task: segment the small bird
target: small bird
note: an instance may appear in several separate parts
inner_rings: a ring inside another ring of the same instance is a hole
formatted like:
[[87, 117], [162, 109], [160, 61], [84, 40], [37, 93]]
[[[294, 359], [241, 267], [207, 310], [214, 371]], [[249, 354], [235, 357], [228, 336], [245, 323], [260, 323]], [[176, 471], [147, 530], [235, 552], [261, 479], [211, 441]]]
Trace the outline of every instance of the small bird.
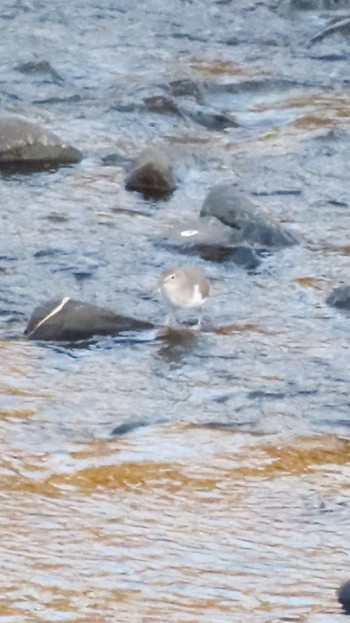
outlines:
[[208, 278], [203, 270], [196, 266], [181, 266], [177, 267], [173, 267], [162, 272], [160, 280], [160, 290], [167, 300], [174, 306], [185, 308], [199, 308], [199, 315], [197, 324], [193, 328], [199, 330], [201, 327], [202, 319], [201, 310], [202, 306], [205, 302], [209, 295], [210, 289], [210, 283]]

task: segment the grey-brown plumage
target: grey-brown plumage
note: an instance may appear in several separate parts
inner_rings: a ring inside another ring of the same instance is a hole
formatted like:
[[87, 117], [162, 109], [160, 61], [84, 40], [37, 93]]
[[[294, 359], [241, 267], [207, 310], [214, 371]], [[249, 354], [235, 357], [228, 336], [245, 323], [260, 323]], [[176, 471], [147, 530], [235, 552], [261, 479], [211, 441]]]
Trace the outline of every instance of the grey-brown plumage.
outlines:
[[201, 328], [201, 309], [209, 295], [210, 289], [210, 282], [204, 271], [200, 267], [194, 266], [180, 266], [178, 267], [173, 267], [164, 271], [161, 275], [160, 282], [160, 290], [167, 300], [174, 306], [185, 308], [199, 308], [199, 316], [196, 328]]

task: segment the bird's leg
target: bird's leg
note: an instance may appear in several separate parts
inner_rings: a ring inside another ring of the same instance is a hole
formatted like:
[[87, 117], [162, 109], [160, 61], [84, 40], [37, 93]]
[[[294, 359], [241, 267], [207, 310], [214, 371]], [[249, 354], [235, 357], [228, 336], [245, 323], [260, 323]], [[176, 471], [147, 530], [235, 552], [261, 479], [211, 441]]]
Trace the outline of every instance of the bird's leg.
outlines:
[[172, 324], [176, 324], [176, 320], [174, 312], [174, 310], [171, 310], [167, 315], [165, 319], [164, 326], [168, 328], [170, 328]]
[[202, 311], [201, 307], [199, 312], [198, 319], [198, 320], [196, 324], [191, 327], [196, 331], [200, 331], [202, 324]]

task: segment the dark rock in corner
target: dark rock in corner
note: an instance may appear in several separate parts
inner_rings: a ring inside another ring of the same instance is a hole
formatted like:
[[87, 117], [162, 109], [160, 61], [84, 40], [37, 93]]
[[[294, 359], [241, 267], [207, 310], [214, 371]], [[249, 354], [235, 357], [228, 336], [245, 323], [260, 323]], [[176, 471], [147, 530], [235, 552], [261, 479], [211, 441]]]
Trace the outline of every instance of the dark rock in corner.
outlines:
[[150, 198], [159, 199], [167, 196], [175, 190], [176, 184], [171, 165], [167, 156], [162, 149], [154, 147], [149, 147], [143, 151], [135, 163], [133, 168], [126, 180], [126, 189], [140, 192], [146, 199]]
[[22, 169], [28, 166], [32, 165], [38, 168], [46, 168], [53, 165], [78, 163], [82, 157], [81, 152], [77, 149], [69, 144], [61, 141], [55, 134], [42, 128], [38, 125], [20, 118], [7, 116], [2, 116], [0, 119], [0, 169]]
[[346, 582], [338, 589], [337, 594], [338, 601], [341, 605], [346, 614], [350, 614], [350, 580]]
[[54, 82], [58, 83], [62, 83], [63, 79], [51, 65], [48, 61], [29, 61], [20, 63], [15, 66], [15, 69], [20, 72], [26, 74], [43, 75], [51, 78]]
[[153, 323], [121, 315], [109, 310], [88, 303], [77, 301], [66, 297], [62, 299], [52, 300], [36, 308], [33, 313], [24, 332], [28, 339], [63, 341], [71, 342], [90, 339], [94, 336], [113, 336], [126, 331], [148, 330], [154, 327]]
[[350, 286], [340, 286], [331, 292], [329, 296], [327, 297], [326, 302], [329, 305], [341, 309], [350, 310]]
[[213, 216], [220, 220], [224, 225], [228, 226], [234, 230], [237, 244], [247, 244], [261, 250], [267, 249], [268, 250], [280, 248], [297, 244], [297, 239], [289, 232], [282, 228], [279, 224], [258, 208], [247, 198], [240, 193], [235, 187], [229, 184], [219, 184], [211, 189], [205, 200], [200, 213], [201, 216]]
[[205, 216], [196, 218], [174, 227], [161, 238], [160, 245], [170, 248], [187, 255], [198, 255], [206, 260], [220, 262], [229, 260], [249, 270], [256, 269], [260, 262], [255, 250], [248, 246], [242, 245], [242, 241], [239, 233], [230, 227], [225, 225], [214, 216]]

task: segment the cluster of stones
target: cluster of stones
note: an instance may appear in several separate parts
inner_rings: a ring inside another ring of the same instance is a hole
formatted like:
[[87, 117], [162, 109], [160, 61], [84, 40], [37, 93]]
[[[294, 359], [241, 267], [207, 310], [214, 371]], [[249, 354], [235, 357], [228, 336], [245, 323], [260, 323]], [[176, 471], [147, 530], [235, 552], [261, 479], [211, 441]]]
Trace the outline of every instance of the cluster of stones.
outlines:
[[[243, 195], [231, 184], [218, 184], [209, 191], [198, 216], [179, 224], [170, 231], [160, 237], [158, 243], [186, 255], [196, 255], [211, 261], [231, 261], [249, 270], [253, 270], [259, 265], [263, 252], [276, 250], [299, 243], [296, 237]], [[88, 339], [95, 335], [114, 335], [122, 331], [143, 330], [155, 326], [150, 322], [129, 317], [66, 297], [61, 300], [56, 299], [38, 307], [31, 317], [25, 332], [30, 339], [70, 341]], [[0, 169], [7, 170], [50, 168], [62, 165], [75, 164], [81, 160], [82, 154], [77, 148], [60, 140], [55, 134], [42, 128], [37, 124], [17, 117], [3, 116], [0, 120]], [[141, 193], [145, 199], [168, 198], [176, 188], [176, 180], [170, 160], [164, 149], [152, 146], [143, 151], [132, 166], [126, 178], [126, 189]], [[350, 286], [344, 286], [335, 290], [327, 299], [328, 304], [339, 308], [350, 309]]]

